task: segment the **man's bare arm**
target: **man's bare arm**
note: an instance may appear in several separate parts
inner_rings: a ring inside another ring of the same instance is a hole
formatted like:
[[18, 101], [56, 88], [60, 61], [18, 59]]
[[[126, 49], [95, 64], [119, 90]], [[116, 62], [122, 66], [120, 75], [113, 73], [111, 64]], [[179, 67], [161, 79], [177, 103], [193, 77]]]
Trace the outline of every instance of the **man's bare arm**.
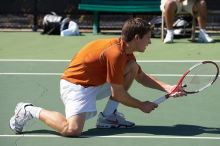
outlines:
[[122, 85], [112, 84], [111, 85], [112, 95], [112, 99], [113, 99], [125, 105], [130, 107], [137, 108], [146, 113], [148, 113], [152, 111], [153, 110], [157, 107], [157, 105], [151, 102], [147, 101], [145, 101], [143, 102], [133, 97], [126, 91]]
[[137, 74], [136, 78], [135, 78], [137, 82], [138, 82], [144, 86], [147, 87], [163, 91], [167, 92], [171, 92], [169, 91], [171, 90], [173, 86], [171, 86], [161, 81], [150, 75], [145, 73], [142, 71], [141, 73]]

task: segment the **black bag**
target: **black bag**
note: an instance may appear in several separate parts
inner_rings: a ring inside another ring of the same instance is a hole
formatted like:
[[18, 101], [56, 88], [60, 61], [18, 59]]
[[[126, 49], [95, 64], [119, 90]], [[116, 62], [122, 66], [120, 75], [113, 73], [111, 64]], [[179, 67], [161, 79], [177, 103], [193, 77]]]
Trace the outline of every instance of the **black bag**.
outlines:
[[[191, 35], [192, 29], [191, 30], [192, 26], [192, 17], [190, 16], [179, 16], [177, 17], [176, 18], [176, 19], [173, 24], [174, 35], [176, 36], [187, 37]], [[158, 17], [154, 17], [149, 23], [153, 26], [152, 37], [160, 37], [161, 35], [161, 31], [162, 17], [160, 16], [156, 16]], [[165, 33], [166, 35], [166, 32]]]
[[44, 16], [43, 23], [43, 32], [40, 34], [56, 35], [60, 35], [60, 27], [62, 19], [63, 19], [62, 16], [58, 16], [56, 13], [52, 12], [50, 13], [52, 14], [48, 14]]
[[154, 17], [149, 23], [151, 26], [152, 24], [153, 29], [151, 33], [152, 37], [160, 37], [161, 35], [161, 31], [162, 17], [160, 16], [156, 16], [158, 17]]

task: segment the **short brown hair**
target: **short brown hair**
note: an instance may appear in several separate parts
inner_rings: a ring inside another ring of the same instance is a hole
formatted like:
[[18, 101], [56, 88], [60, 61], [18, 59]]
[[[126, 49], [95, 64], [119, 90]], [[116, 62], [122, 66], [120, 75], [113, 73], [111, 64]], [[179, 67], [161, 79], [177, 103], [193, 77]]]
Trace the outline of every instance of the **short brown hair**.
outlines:
[[151, 27], [146, 21], [141, 18], [130, 18], [132, 19], [128, 19], [124, 24], [122, 28], [122, 34], [121, 32], [122, 40], [126, 42], [130, 42], [135, 36], [135, 35], [139, 35], [140, 38], [143, 38], [144, 35], [151, 31]]

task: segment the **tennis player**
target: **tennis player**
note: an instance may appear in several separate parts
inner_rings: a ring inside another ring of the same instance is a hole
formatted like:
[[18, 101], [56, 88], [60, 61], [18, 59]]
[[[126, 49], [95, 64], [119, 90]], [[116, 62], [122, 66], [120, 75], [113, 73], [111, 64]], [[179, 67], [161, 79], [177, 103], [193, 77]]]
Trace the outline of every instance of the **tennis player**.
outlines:
[[134, 80], [146, 87], [156, 89], [167, 92], [170, 92], [174, 87], [163, 82], [143, 72], [141, 68], [137, 63], [133, 52], [144, 52], [146, 48], [151, 42], [151, 27], [147, 22], [140, 18], [134, 18], [126, 21], [123, 26], [121, 36], [120, 38], [102, 39], [93, 41], [84, 46], [74, 57], [66, 70], [65, 70], [60, 82], [60, 88], [61, 98], [65, 106], [65, 117], [61, 114], [57, 112], [47, 110], [29, 103], [18, 103], [15, 109], [15, 114], [10, 120], [10, 128], [16, 133], [21, 133], [27, 121], [33, 118], [37, 118], [64, 136], [79, 136], [83, 130], [85, 121], [95, 116], [97, 112], [96, 107], [96, 100], [109, 97], [109, 99], [103, 112], [99, 113], [96, 125], [99, 128], [132, 128], [136, 124], [127, 120], [117, 110], [119, 103], [138, 109], [145, 113], [149, 113], [157, 107], [155, 103], [148, 101], [141, 101], [136, 98], [131, 96], [128, 91]]

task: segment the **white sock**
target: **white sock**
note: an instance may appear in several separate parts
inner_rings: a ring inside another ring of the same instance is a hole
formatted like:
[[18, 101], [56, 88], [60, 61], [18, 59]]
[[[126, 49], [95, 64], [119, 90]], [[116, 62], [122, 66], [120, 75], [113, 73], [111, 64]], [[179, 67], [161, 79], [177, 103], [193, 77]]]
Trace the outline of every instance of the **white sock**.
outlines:
[[113, 113], [117, 108], [119, 104], [118, 102], [111, 99], [109, 99], [107, 103], [103, 112], [104, 115], [109, 115]]
[[206, 34], [206, 30], [204, 29], [200, 29], [200, 32]]
[[167, 34], [169, 35], [173, 35], [174, 31], [173, 33], [173, 29], [167, 29]]
[[30, 112], [33, 117], [39, 119], [40, 112], [42, 109], [42, 108], [34, 106], [26, 106], [25, 109]]

